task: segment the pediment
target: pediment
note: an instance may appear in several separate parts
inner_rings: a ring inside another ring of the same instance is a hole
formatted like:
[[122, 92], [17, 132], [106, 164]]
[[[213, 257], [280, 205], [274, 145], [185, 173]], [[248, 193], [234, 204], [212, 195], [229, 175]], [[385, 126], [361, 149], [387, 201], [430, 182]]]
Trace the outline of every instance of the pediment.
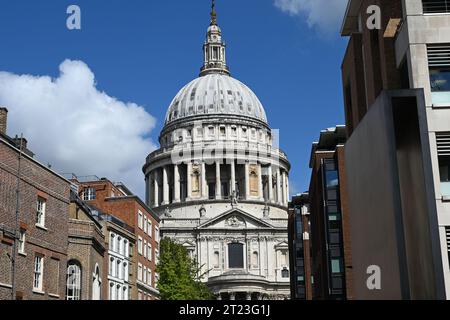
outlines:
[[207, 221], [198, 227], [198, 229], [238, 229], [272, 229], [274, 228], [271, 224], [248, 213], [239, 209], [232, 209], [218, 216]]

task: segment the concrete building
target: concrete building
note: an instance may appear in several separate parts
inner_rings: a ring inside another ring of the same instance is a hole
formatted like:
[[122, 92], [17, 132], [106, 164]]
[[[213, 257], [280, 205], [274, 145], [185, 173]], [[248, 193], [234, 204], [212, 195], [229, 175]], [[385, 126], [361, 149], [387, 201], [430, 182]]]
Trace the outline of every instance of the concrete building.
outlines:
[[[151, 300], [158, 299], [159, 293], [157, 290], [157, 275], [155, 271], [159, 254], [159, 241], [160, 235], [159, 226], [160, 218], [122, 183], [114, 183], [105, 178], [99, 179], [95, 177], [76, 178], [79, 188], [79, 195], [90, 207], [101, 212], [114, 217], [122, 222], [133, 230], [135, 241], [128, 237], [129, 244], [135, 243], [136, 252], [133, 253], [130, 270], [136, 279], [136, 285], [131, 287], [130, 296], [132, 300]], [[105, 236], [111, 244], [110, 234]], [[123, 255], [122, 251], [112, 250], [116, 252]], [[118, 260], [124, 257], [117, 257]]]
[[7, 121], [7, 108], [0, 108], [0, 300], [9, 299], [40, 300], [65, 300], [68, 235], [68, 215], [70, 199], [70, 182], [35, 160], [32, 152], [27, 149], [27, 140], [18, 138], [11, 138], [6, 135]]
[[101, 300], [105, 298], [102, 294], [102, 285], [106, 278], [103, 272], [103, 263], [105, 255], [105, 238], [102, 232], [102, 225], [93, 214], [92, 210], [80, 199], [76, 191], [71, 191], [71, 202], [69, 212], [68, 251], [67, 264], [66, 297], [67, 300]]
[[226, 48], [213, 6], [204, 49], [204, 63], [199, 77], [180, 90], [170, 105], [160, 137], [160, 149], [150, 154], [143, 169], [146, 177], [146, 201], [163, 219], [161, 230], [164, 236], [173, 238], [186, 247], [206, 275], [204, 280], [218, 299], [284, 299], [289, 297], [289, 270], [287, 234], [287, 210], [289, 194], [289, 175], [290, 165], [285, 154], [276, 145], [262, 105], [255, 94], [246, 85], [231, 77], [226, 61]]
[[293, 196], [289, 206], [289, 217], [288, 226], [289, 248], [290, 273], [291, 285], [291, 299], [296, 300], [312, 300], [313, 296], [313, 284], [314, 280], [312, 276], [311, 269], [312, 265], [311, 256], [310, 227], [310, 220], [309, 197], [308, 193]]
[[[353, 265], [354, 275], [354, 294], [357, 299], [442, 299], [450, 297], [450, 271], [448, 249], [448, 237], [450, 233], [449, 170], [450, 164], [448, 146], [450, 127], [450, 27], [449, 2], [445, 0], [391, 0], [387, 1], [349, 0], [341, 34], [350, 39], [342, 67], [348, 137], [345, 153], [353, 260], [359, 262]], [[381, 272], [381, 289], [370, 290], [367, 284], [367, 269], [375, 265]], [[380, 29], [369, 29], [366, 22], [369, 17], [367, 13], [369, 5], [378, 5], [380, 9]]]
[[312, 275], [314, 279], [314, 292], [313, 299], [322, 300], [337, 300], [352, 299], [353, 295], [352, 284], [352, 265], [350, 241], [350, 233], [348, 227], [348, 218], [345, 164], [344, 151], [344, 144], [346, 140], [346, 126], [338, 126], [321, 132], [319, 141], [312, 144], [310, 163], [312, 171], [309, 192], [309, 208], [310, 212], [312, 252]]

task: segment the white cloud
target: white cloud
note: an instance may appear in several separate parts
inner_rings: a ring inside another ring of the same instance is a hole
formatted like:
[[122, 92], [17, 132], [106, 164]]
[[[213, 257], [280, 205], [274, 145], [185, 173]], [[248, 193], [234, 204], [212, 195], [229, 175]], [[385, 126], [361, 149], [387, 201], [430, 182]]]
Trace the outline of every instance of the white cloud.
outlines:
[[50, 163], [56, 171], [84, 175], [95, 175], [109, 178], [115, 181], [122, 181], [132, 190], [142, 197], [144, 188], [144, 177], [141, 169], [146, 157], [156, 147], [147, 136], [155, 125], [155, 119], [140, 106], [134, 103], [126, 103], [97, 90], [94, 75], [87, 65], [80, 61], [65, 60], [60, 66], [60, 75], [55, 79], [45, 76], [18, 75], [6, 72], [0, 72], [0, 105], [8, 107], [8, 134], [13, 135], [22, 132], [29, 142], [29, 148], [36, 153], [36, 158], [45, 164]]
[[338, 32], [342, 21], [348, 0], [274, 0], [275, 6], [281, 10], [293, 16], [300, 16], [305, 17], [309, 27], [317, 29], [320, 32], [328, 36]]

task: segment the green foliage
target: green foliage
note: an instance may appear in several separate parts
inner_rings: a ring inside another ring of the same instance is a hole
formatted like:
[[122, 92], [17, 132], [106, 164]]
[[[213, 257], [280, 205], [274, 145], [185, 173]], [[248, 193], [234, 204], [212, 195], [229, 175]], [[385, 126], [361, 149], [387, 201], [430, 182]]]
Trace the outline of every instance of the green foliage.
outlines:
[[182, 245], [178, 244], [169, 238], [163, 238], [160, 244], [160, 257], [156, 271], [159, 275], [158, 286], [162, 300], [211, 300], [213, 296], [205, 284], [201, 282], [203, 275], [200, 275], [200, 269], [195, 262], [190, 258], [186, 249]]

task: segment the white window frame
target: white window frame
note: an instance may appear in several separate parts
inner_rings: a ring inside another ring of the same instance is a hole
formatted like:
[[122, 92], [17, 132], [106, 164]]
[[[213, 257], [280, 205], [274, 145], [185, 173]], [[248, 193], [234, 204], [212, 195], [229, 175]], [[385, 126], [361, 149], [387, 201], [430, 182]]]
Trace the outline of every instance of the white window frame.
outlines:
[[45, 228], [46, 208], [46, 199], [42, 198], [43, 197], [38, 197], [36, 207], [36, 226], [38, 226], [44, 228]]
[[43, 282], [44, 262], [44, 257], [39, 255], [36, 255], [34, 261], [34, 273], [33, 290], [41, 292], [43, 292]]
[[147, 226], [148, 220], [146, 216], [144, 216], [143, 230], [146, 235], [147, 233]]
[[143, 267], [141, 263], [138, 263], [138, 272], [137, 277], [139, 281], [142, 281], [142, 273]]
[[19, 245], [18, 248], [18, 253], [24, 255], [26, 254], [25, 250], [26, 236], [26, 231], [24, 230], [20, 230], [19, 233], [19, 237], [18, 241]]
[[147, 282], [147, 268], [145, 265], [143, 268], [143, 276], [142, 281], [145, 285]]
[[148, 246], [148, 248], [147, 257], [149, 261], [152, 261], [153, 252], [151, 243], [149, 241]]
[[147, 230], [148, 228], [148, 234], [151, 239], [153, 236], [153, 225], [150, 219], [148, 221], [148, 225]]
[[142, 253], [143, 247], [142, 249], [143, 244], [143, 240], [141, 236], [138, 236], [138, 254], [141, 255], [142, 255]]
[[160, 236], [159, 231], [160, 231], [158, 227], [155, 227], [155, 241], [159, 243], [160, 240]]
[[143, 213], [140, 211], [138, 211], [138, 226], [142, 231], [143, 227]]
[[[68, 267], [67, 269], [66, 292], [66, 300], [76, 301], [81, 300], [81, 266], [76, 263], [72, 262]], [[69, 293], [70, 288], [72, 290], [72, 294], [70, 296]], [[71, 270], [75, 271], [72, 275]]]
[[91, 201], [96, 199], [96, 190], [97, 189], [90, 187], [83, 189], [83, 200], [86, 201]]

